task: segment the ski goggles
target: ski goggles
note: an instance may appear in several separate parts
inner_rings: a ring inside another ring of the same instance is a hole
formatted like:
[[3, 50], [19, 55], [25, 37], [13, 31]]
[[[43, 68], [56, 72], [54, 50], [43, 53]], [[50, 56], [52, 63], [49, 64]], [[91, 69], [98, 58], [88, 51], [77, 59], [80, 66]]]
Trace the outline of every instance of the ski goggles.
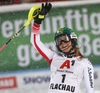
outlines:
[[61, 35], [63, 36], [58, 36], [55, 40], [56, 45], [59, 46], [63, 43], [62, 42], [68, 43], [70, 40], [68, 36], [66, 35]]

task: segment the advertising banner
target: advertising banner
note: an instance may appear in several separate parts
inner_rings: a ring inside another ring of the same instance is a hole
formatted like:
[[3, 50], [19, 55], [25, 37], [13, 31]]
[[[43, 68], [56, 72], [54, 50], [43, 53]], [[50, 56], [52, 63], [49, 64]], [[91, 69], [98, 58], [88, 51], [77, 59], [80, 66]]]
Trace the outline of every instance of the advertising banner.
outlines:
[[48, 87], [50, 79], [50, 72], [49, 70], [45, 71], [47, 70], [43, 71], [45, 70], [41, 71], [30, 71], [19, 73], [13, 73], [9, 74], [11, 75], [7, 74], [0, 76], [0, 93], [47, 93], [48, 91]]
[[[2, 75], [2, 77], [0, 74], [0, 93], [48, 93], [49, 84], [50, 80], [50, 74], [51, 74], [49, 69], [42, 69], [41, 71], [35, 70], [27, 71], [18, 73], [16, 72], [17, 73], [12, 73], [8, 74], [8, 73]], [[100, 79], [100, 68], [96, 68], [94, 69], [94, 73], [95, 89], [95, 93], [100, 93], [100, 81], [99, 83]], [[84, 79], [81, 85], [80, 92], [78, 93], [85, 93], [86, 89], [85, 88]]]
[[[100, 63], [100, 5], [99, 3], [97, 4], [82, 5], [74, 6], [54, 7], [46, 17], [42, 24], [41, 25], [41, 31], [40, 29], [41, 37], [41, 41], [48, 47], [54, 50], [56, 50], [55, 44], [54, 41], [54, 34], [59, 28], [63, 27], [67, 27], [73, 29], [76, 34], [77, 34], [78, 38], [79, 47], [81, 47], [81, 51], [84, 56], [89, 58], [93, 65], [99, 65]], [[38, 69], [45, 68], [49, 68], [49, 65], [47, 61], [35, 50], [30, 42], [30, 37], [32, 26], [33, 21], [29, 26], [25, 27], [6, 47], [2, 50], [0, 52], [0, 72], [7, 72], [25, 70]], [[0, 13], [0, 48], [25, 24], [27, 20], [28, 12], [28, 10], [24, 10], [22, 11], [16, 11], [10, 12]]]

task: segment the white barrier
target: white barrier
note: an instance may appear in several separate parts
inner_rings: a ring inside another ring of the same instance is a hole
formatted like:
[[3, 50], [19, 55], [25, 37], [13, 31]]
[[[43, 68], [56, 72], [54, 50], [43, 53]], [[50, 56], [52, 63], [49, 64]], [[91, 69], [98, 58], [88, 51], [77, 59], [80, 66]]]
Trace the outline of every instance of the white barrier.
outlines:
[[[48, 87], [50, 79], [50, 70], [48, 69], [43, 69], [45, 70], [29, 71], [19, 72], [7, 73], [0, 75], [0, 93], [48, 93]], [[100, 81], [99, 83], [100, 79], [100, 67], [95, 67], [94, 69], [94, 73], [95, 87], [96, 85], [95, 89], [95, 93], [100, 93]], [[85, 93], [85, 89], [84, 82], [82, 82], [81, 89], [79, 93]]]

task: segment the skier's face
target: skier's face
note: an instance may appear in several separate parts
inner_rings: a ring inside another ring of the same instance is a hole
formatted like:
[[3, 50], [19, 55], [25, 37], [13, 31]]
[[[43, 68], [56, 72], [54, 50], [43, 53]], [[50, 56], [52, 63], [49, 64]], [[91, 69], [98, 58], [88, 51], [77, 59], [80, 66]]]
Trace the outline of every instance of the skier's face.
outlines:
[[60, 40], [61, 42], [59, 46], [59, 48], [60, 48], [62, 52], [69, 52], [72, 48], [72, 46], [71, 41], [68, 41], [65, 36], [63, 36], [59, 38], [59, 42]]

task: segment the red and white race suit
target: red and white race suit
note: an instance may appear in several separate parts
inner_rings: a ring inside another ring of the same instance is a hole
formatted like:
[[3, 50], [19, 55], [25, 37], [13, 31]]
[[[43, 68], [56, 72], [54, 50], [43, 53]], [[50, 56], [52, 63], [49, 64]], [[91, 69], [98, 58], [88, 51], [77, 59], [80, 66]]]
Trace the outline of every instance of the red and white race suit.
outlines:
[[31, 42], [33, 45], [42, 56], [49, 62], [51, 71], [51, 77], [48, 93], [79, 93], [80, 85], [81, 82], [84, 78], [86, 89], [86, 93], [94, 93], [94, 80], [93, 71], [93, 67], [91, 63], [87, 58], [83, 58], [82, 60], [79, 60], [79, 56], [75, 57], [75, 56], [71, 58], [67, 58], [66, 56], [62, 55], [59, 53], [55, 52], [48, 48], [41, 42], [40, 37], [39, 30], [40, 32], [40, 25], [34, 24], [33, 25], [31, 35]]

